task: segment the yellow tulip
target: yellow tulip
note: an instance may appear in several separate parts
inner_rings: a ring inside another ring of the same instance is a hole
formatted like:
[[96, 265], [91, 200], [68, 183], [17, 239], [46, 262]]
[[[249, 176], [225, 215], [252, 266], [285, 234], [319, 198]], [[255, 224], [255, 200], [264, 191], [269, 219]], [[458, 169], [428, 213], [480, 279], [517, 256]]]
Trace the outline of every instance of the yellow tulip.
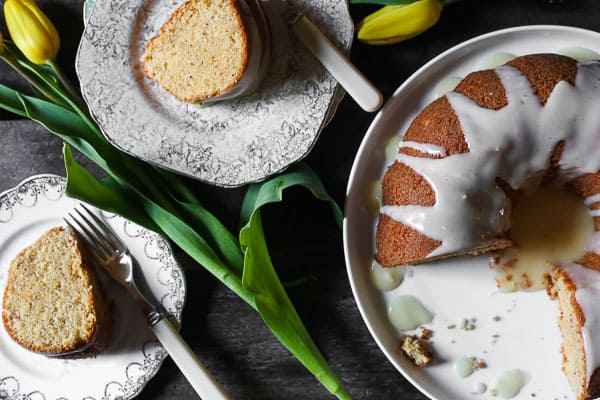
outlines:
[[32, 62], [36, 64], [43, 64], [55, 59], [60, 46], [60, 38], [53, 24], [39, 8], [33, 0], [5, 0], [4, 7], [5, 18], [7, 27], [12, 39], [21, 52]]
[[367, 16], [364, 20], [359, 23], [357, 38], [362, 41], [369, 44], [390, 44], [400, 42], [416, 36], [422, 33], [434, 25], [439, 19], [443, 6], [441, 0], [419, 0], [409, 4], [405, 4], [386, 6]]

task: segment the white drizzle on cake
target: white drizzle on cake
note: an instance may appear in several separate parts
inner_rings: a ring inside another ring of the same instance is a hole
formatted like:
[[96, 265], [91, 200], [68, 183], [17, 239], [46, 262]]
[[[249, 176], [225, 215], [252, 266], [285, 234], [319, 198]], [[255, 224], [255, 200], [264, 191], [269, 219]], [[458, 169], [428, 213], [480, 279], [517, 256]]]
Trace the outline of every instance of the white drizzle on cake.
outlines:
[[[483, 243], [494, 240], [508, 225], [504, 192], [496, 185], [496, 177], [500, 177], [514, 188], [519, 188], [526, 179], [548, 168], [549, 160], [557, 143], [566, 141], [560, 162], [562, 177], [565, 181], [600, 170], [600, 157], [596, 157], [600, 134], [600, 63], [579, 63], [575, 87], [566, 82], [558, 83], [544, 107], [540, 103], [526, 77], [512, 67], [505, 66], [495, 69], [505, 88], [508, 105], [499, 110], [481, 108], [473, 101], [460, 93], [449, 93], [447, 97], [456, 113], [470, 151], [438, 159], [415, 157], [400, 152], [396, 160], [407, 165], [427, 180], [435, 191], [436, 201], [434, 206], [403, 205], [387, 205], [382, 207], [381, 212], [431, 238], [443, 242], [428, 256], [433, 257], [479, 247]], [[426, 153], [434, 154], [439, 149], [432, 145]], [[600, 243], [591, 243], [590, 247], [600, 247]], [[469, 229], [464, 229], [465, 221], [469, 221]]]

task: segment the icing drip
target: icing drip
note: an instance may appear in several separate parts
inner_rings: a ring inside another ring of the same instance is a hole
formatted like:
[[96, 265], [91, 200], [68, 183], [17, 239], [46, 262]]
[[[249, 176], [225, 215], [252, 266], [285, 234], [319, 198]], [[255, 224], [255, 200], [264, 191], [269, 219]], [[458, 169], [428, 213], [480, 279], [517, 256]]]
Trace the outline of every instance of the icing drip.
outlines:
[[[480, 247], [487, 242], [493, 242], [506, 227], [505, 195], [496, 185], [496, 177], [500, 177], [514, 188], [519, 188], [525, 180], [546, 169], [556, 144], [565, 141], [560, 163], [562, 178], [567, 180], [600, 170], [600, 160], [596, 150], [600, 144], [600, 75], [600, 64], [595, 62], [579, 63], [575, 86], [563, 81], [557, 84], [545, 106], [541, 105], [526, 78], [517, 69], [506, 66], [495, 69], [505, 88], [508, 105], [499, 110], [484, 109], [460, 93], [449, 93], [447, 97], [457, 115], [470, 152], [437, 159], [414, 157], [400, 153], [396, 159], [412, 168], [430, 183], [436, 195], [436, 204], [432, 206], [383, 206], [381, 212], [413, 228], [427, 236], [443, 243], [428, 256], [438, 256]], [[419, 145], [417, 150], [433, 154], [440, 149], [432, 145]], [[530, 189], [535, 189], [536, 184], [529, 184]], [[470, 229], [464, 229], [466, 220]]]
[[562, 187], [551, 185], [543, 185], [532, 194], [521, 197], [512, 213], [511, 220], [510, 233], [514, 246], [503, 250], [501, 257], [495, 258], [492, 264], [498, 286], [501, 291], [526, 290], [543, 290], [549, 282], [549, 278], [555, 265], [565, 265], [581, 258], [587, 250], [594, 227], [590, 212], [578, 195]]
[[410, 148], [418, 151], [424, 153], [428, 154], [435, 157], [446, 157], [446, 151], [443, 147], [430, 144], [425, 144], [416, 142], [408, 141], [403, 141], [398, 143], [398, 149], [405, 148]]
[[600, 315], [597, 309], [597, 302], [600, 295], [600, 273], [576, 264], [572, 264], [564, 268], [577, 288], [576, 293], [576, 299], [585, 316], [585, 322], [581, 329], [584, 345], [586, 360], [586, 384], [588, 384], [591, 376], [596, 367], [600, 365]]

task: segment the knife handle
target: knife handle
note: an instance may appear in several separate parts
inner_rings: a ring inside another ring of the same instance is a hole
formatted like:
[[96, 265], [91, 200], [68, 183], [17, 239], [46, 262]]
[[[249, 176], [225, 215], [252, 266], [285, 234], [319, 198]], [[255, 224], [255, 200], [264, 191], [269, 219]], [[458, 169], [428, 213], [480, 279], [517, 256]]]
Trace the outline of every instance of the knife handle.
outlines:
[[216, 380], [206, 368], [176, 330], [168, 318], [164, 318], [152, 327], [153, 332], [183, 374], [202, 400], [228, 400], [230, 399], [223, 389]]
[[313, 54], [334, 77], [339, 83], [348, 93], [365, 111], [372, 112], [377, 111], [381, 106], [383, 102], [383, 98], [380, 92], [348, 59], [308, 18], [303, 15], [293, 22], [291, 28], [294, 33], [298, 38]]

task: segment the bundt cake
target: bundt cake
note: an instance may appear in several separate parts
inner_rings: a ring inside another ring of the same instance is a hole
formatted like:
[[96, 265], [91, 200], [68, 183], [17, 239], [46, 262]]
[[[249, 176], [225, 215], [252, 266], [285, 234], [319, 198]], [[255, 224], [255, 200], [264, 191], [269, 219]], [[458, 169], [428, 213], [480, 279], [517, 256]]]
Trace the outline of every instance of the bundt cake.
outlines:
[[[593, 304], [600, 291], [600, 245], [600, 71], [600, 62], [592, 61], [578, 62], [568, 57], [551, 54], [537, 54], [518, 57], [497, 68], [471, 73], [458, 84], [455, 90], [433, 101], [418, 114], [405, 133], [396, 159], [387, 169], [382, 181], [382, 202], [376, 232], [376, 260], [385, 267], [426, 262], [458, 255], [491, 253], [493, 267], [508, 270], [517, 262], [512, 248], [519, 249], [518, 227], [510, 225], [518, 207], [545, 190], [565, 190], [567, 203], [574, 197], [584, 212], [575, 211], [582, 234], [577, 236], [567, 259], [548, 257], [543, 261], [547, 267], [543, 272], [544, 284], [552, 296], [558, 299], [561, 315], [559, 323], [563, 337], [563, 368], [578, 400], [585, 400], [600, 396], [600, 342], [600, 309]], [[497, 282], [501, 285], [516, 283], [513, 290], [531, 287], [531, 276], [514, 277], [509, 273]], [[534, 202], [525, 213], [536, 207]]]
[[48, 231], [30, 246], [21, 251], [12, 262], [9, 271], [7, 286], [3, 296], [2, 319], [7, 332], [17, 343], [30, 350], [48, 355], [56, 355], [77, 354], [77, 357], [95, 355], [107, 348], [110, 325], [110, 316], [94, 273], [84, 264], [75, 233], [62, 227], [57, 227]]
[[216, 101], [251, 93], [257, 88], [268, 67], [270, 56], [270, 35], [266, 19], [261, 9], [260, 0], [189, 0], [175, 11], [162, 27], [158, 35], [152, 38], [146, 45], [142, 59], [144, 63], [144, 74], [183, 102]]
[[509, 226], [511, 202], [515, 201], [524, 189], [537, 186], [545, 176], [558, 175], [559, 179], [573, 181], [573, 186], [584, 199], [596, 193], [593, 183], [600, 187], [596, 174], [600, 168], [600, 158], [596, 150], [599, 140], [600, 115], [595, 109], [600, 98], [598, 83], [600, 64], [595, 62], [579, 62], [564, 56], [546, 54], [519, 57], [496, 69], [474, 72], [461, 81], [455, 90], [429, 104], [414, 120], [405, 133], [397, 159], [386, 171], [382, 184], [383, 204], [376, 233], [377, 261], [384, 266], [420, 263], [458, 254], [476, 254], [510, 246]]

